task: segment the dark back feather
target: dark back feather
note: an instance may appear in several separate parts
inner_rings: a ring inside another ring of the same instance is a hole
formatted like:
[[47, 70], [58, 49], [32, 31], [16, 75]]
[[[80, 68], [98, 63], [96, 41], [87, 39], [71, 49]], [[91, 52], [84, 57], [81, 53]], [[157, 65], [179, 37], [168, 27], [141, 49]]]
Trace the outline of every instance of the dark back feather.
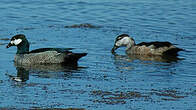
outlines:
[[136, 45], [139, 46], [143, 46], [143, 45], [147, 46], [154, 45], [156, 47], [154, 48], [166, 47], [170, 47], [172, 44], [169, 42], [162, 42], [157, 41], [153, 42], [142, 42]]
[[77, 61], [82, 57], [87, 55], [87, 53], [71, 53], [67, 55], [64, 59], [64, 63], [62, 64], [67, 65], [68, 65], [71, 66], [69, 65], [76, 66], [78, 65]]
[[72, 48], [39, 48], [41, 49], [36, 49], [29, 52], [30, 53], [38, 53], [48, 51], [58, 51], [56, 52], [61, 53], [70, 52], [68, 51], [74, 49]]
[[178, 56], [178, 52], [180, 51], [183, 51], [183, 49], [179, 48], [172, 48], [168, 50], [163, 53], [163, 55], [168, 56]]

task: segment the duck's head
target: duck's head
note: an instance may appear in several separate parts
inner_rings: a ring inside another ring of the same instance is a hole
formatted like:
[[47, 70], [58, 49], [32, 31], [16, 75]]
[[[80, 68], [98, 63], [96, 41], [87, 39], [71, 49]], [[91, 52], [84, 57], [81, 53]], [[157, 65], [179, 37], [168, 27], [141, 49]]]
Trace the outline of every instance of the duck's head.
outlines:
[[7, 48], [11, 47], [12, 46], [18, 46], [24, 43], [24, 42], [28, 42], [26, 38], [25, 39], [25, 35], [21, 34], [16, 34], [18, 35], [13, 36], [10, 41], [6, 47]]
[[130, 35], [124, 34], [122, 34], [118, 36], [117, 37], [115, 41], [114, 45], [111, 51], [113, 54], [117, 48], [118, 49], [120, 47], [127, 47], [127, 49], [128, 49], [135, 45], [135, 43], [134, 39], [129, 36]]
[[29, 43], [25, 36], [26, 35], [20, 34], [16, 34], [18, 35], [13, 36], [10, 41], [6, 47], [7, 48], [11, 47], [12, 46], [17, 46], [17, 54], [22, 54], [30, 52], [29, 51]]

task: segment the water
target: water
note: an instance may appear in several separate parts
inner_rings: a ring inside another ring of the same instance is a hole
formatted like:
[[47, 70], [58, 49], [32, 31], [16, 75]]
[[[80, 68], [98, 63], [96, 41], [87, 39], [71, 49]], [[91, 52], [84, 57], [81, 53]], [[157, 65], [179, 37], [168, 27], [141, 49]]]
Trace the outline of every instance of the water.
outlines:
[[[0, 63], [0, 108], [12, 109], [43, 108], [80, 108], [98, 110], [108, 109], [117, 110], [125, 110], [129, 109], [138, 110], [155, 109], [166, 110], [170, 109], [179, 110], [194, 110], [196, 105], [196, 49], [196, 20], [196, 2], [193, 0], [166, 0], [162, 1], [152, 0], [122, 0], [118, 1], [114, 0], [98, 0], [94, 1], [88, 0], [65, 0], [55, 0], [51, 1], [45, 0], [40, 1], [38, 0], [11, 0], [13, 1], [2, 0], [0, 3], [1, 23], [0, 32]], [[30, 49], [34, 49], [44, 47], [65, 47], [78, 48], [73, 51], [80, 52], [88, 52], [87, 56], [82, 58], [79, 62], [79, 68], [75, 69], [68, 69], [59, 67], [59, 70], [51, 67], [36, 67], [30, 70], [25, 66], [26, 70], [14, 66], [13, 60], [16, 50], [15, 46], [6, 50], [5, 46], [9, 41], [6, 39], [20, 33], [25, 34], [31, 43]], [[168, 62], [134, 59], [127, 57], [124, 52], [124, 47], [118, 50], [118, 56], [113, 56], [110, 52], [116, 36], [125, 32], [135, 38], [136, 43], [144, 41], [169, 41], [178, 45], [178, 47], [186, 49], [187, 51], [179, 53], [179, 58], [184, 60], [179, 60], [175, 62]], [[16, 82], [9, 76], [23, 76], [24, 82]], [[90, 24], [85, 27], [86, 23]]]

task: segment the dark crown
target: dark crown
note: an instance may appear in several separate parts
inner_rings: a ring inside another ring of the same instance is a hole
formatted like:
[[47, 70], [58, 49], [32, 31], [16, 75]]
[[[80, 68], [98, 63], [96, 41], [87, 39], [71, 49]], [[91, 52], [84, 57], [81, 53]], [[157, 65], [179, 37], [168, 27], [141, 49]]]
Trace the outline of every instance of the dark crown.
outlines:
[[127, 34], [122, 34], [118, 36], [117, 35], [116, 41], [120, 40], [125, 37], [129, 37], [129, 35]]
[[10, 39], [12, 40], [19, 39], [24, 39], [25, 37], [25, 35], [23, 34], [18, 34], [14, 36]]

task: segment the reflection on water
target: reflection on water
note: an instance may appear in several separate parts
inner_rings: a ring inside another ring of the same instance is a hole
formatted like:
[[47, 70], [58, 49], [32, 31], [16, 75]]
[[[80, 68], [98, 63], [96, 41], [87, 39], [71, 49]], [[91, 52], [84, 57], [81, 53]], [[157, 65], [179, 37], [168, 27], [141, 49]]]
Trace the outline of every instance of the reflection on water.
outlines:
[[[71, 66], [66, 66], [59, 64], [39, 64], [28, 66], [29, 65], [24, 66], [26, 65], [21, 65], [14, 63], [15, 66], [17, 71], [17, 76], [8, 75], [10, 78], [11, 79], [18, 82], [27, 82], [25, 81], [29, 80], [29, 73], [31, 73], [35, 75], [36, 76], [44, 78], [50, 78], [65, 77], [63, 78], [71, 76], [71, 74], [75, 71], [80, 70], [78, 69], [83, 67]], [[63, 74], [60, 73], [62, 72]]]
[[134, 61], [135, 60], [148, 61], [163, 62], [169, 63], [173, 62], [177, 62], [179, 60], [183, 60], [175, 56], [155, 56], [141, 55], [120, 55], [115, 53], [113, 54], [115, 59], [116, 60], [121, 59], [125, 59], [130, 62]]
[[17, 76], [8, 75], [12, 81], [13, 80], [19, 82], [27, 82], [25, 81], [29, 80], [29, 71], [22, 67], [16, 67], [17, 72]]
[[143, 69], [146, 67], [138, 67], [138, 64], [142, 64], [144, 66], [143, 64], [148, 65], [151, 67], [156, 67], [154, 68], [159, 67], [157, 68], [161, 67], [165, 68], [172, 65], [172, 64], [176, 63], [180, 60], [184, 60], [177, 57], [173, 57], [159, 56], [153, 56], [137, 55], [120, 55], [115, 53], [114, 55], [113, 53], [114, 59], [114, 63], [118, 71], [124, 71], [122, 70], [128, 71], [132, 70], [137, 67]]
[[76, 66], [67, 66], [60, 64], [42, 64], [28, 65], [23, 65], [15, 63], [14, 62], [15, 67], [20, 67], [24, 68], [28, 70], [34, 71], [38, 71], [51, 72], [60, 72], [64, 71], [77, 70], [78, 67]]

